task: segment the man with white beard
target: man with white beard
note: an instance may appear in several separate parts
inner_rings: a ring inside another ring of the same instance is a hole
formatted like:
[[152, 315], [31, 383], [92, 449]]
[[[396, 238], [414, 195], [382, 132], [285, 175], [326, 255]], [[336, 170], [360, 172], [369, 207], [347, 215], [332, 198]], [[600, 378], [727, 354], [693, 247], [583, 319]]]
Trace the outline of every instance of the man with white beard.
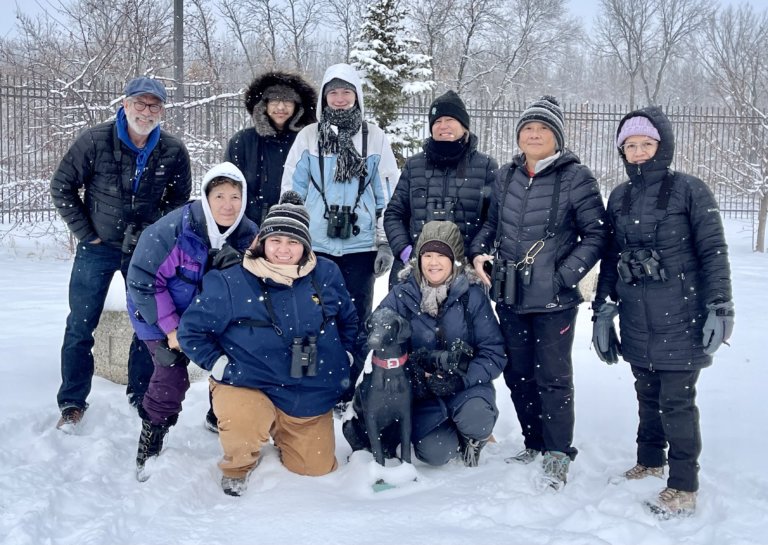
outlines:
[[[114, 119], [84, 130], [65, 154], [51, 180], [52, 200], [62, 218], [78, 241], [77, 249], [69, 284], [70, 313], [67, 319], [61, 355], [62, 384], [56, 397], [61, 415], [56, 428], [74, 434], [88, 406], [86, 399], [90, 391], [94, 367], [92, 348], [94, 343], [93, 332], [98, 324], [112, 277], [119, 270], [125, 279], [130, 259], [142, 230], [168, 212], [182, 205], [190, 198], [191, 174], [189, 155], [182, 141], [159, 128], [167, 96], [164, 86], [155, 79], [139, 76], [127, 84], [123, 101]], [[134, 335], [129, 354], [127, 395], [132, 406], [139, 407], [153, 371], [153, 363], [145, 347]]]

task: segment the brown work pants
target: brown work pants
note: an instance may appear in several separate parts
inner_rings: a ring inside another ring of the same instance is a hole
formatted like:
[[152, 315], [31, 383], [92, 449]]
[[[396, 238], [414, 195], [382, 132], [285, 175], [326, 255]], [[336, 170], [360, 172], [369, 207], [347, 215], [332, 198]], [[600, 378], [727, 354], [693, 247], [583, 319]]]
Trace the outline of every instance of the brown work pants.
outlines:
[[335, 455], [335, 439], [332, 410], [320, 416], [302, 418], [290, 416], [278, 409], [264, 393], [256, 389], [226, 385], [210, 380], [214, 411], [218, 419], [219, 437], [224, 453], [218, 465], [226, 477], [243, 478], [259, 463], [261, 446], [269, 442], [270, 435], [280, 452], [283, 465], [292, 472], [303, 475], [318, 476], [332, 472], [337, 466]]

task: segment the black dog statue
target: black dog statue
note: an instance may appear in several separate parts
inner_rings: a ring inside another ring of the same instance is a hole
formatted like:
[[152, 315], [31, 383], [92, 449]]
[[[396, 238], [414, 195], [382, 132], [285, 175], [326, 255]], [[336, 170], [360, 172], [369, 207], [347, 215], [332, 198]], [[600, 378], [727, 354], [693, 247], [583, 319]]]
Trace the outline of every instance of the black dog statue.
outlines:
[[[408, 321], [389, 308], [379, 308], [366, 321], [369, 348], [373, 350], [371, 361], [372, 371], [365, 374], [356, 389], [353, 399], [353, 408], [363, 422], [347, 421], [344, 426], [344, 433], [354, 450], [365, 449], [369, 445], [375, 461], [383, 467], [386, 457], [394, 457], [397, 441], [401, 446], [400, 461], [411, 463], [411, 420], [412, 390], [410, 378], [405, 368], [408, 358], [407, 345], [412, 331]], [[361, 438], [360, 430], [353, 429], [363, 423], [368, 441]]]

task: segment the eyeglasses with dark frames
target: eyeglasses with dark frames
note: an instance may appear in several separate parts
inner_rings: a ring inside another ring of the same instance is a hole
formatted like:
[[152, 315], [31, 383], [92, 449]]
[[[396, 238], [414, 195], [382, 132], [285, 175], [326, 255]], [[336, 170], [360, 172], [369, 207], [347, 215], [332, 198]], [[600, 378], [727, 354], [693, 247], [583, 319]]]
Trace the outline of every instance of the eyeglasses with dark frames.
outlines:
[[148, 108], [151, 113], [157, 113], [161, 111], [163, 107], [163, 104], [149, 104], [139, 100], [133, 100], [132, 102], [136, 110], [140, 112]]

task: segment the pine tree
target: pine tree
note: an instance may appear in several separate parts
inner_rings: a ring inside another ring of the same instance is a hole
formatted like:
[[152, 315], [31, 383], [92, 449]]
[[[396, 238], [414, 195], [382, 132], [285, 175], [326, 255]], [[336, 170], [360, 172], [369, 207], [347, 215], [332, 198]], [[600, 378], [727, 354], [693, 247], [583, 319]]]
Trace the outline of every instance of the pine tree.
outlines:
[[408, 148], [415, 149], [421, 141], [419, 136], [422, 123], [408, 123], [398, 118], [398, 108], [412, 96], [428, 92], [435, 86], [429, 66], [429, 57], [416, 52], [420, 42], [406, 31], [404, 23], [406, 13], [398, 0], [378, 0], [368, 5], [361, 28], [360, 37], [350, 54], [351, 63], [362, 75], [365, 94], [366, 112], [387, 133], [398, 161], [401, 165], [404, 161], [403, 151]]

